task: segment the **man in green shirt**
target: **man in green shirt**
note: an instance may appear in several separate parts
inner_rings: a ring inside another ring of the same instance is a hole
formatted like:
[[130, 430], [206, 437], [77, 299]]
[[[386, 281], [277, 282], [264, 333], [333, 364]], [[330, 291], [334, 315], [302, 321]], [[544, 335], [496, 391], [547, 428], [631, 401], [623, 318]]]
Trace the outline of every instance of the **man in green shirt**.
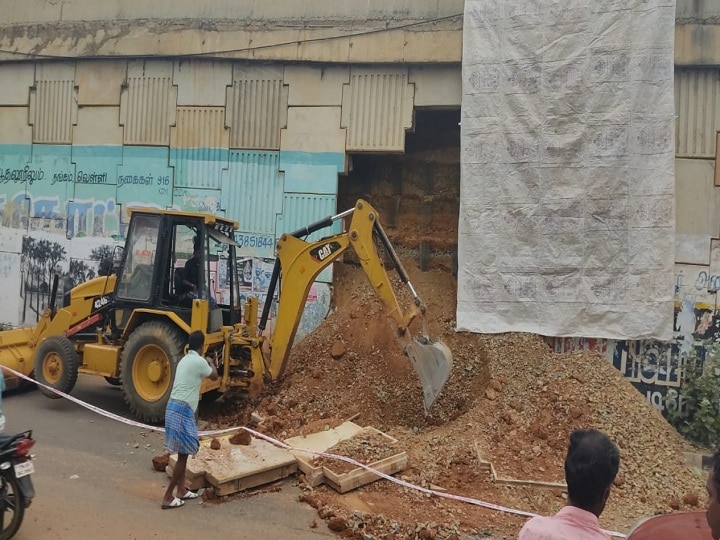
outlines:
[[[188, 353], [181, 359], [176, 368], [175, 377], [165, 416], [166, 449], [170, 452], [177, 453], [177, 459], [170, 482], [164, 495], [161, 506], [164, 510], [183, 506], [185, 500], [197, 498], [198, 494], [188, 490], [185, 486], [185, 475], [188, 456], [196, 454], [199, 448], [199, 440], [195, 413], [197, 409], [202, 381], [205, 376], [215, 381], [218, 377], [217, 368], [211, 360], [201, 355], [204, 347], [204, 334], [200, 330], [191, 333], [188, 339]], [[172, 494], [176, 489], [176, 495]]]

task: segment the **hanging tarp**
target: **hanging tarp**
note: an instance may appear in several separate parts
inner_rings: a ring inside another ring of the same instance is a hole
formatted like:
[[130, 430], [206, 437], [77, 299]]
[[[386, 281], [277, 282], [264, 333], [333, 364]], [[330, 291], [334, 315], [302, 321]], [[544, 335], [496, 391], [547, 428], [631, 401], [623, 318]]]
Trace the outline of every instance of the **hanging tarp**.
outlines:
[[552, 336], [583, 336], [622, 339], [671, 338], [673, 326], [673, 275], [675, 230], [673, 50], [675, 0], [466, 0], [464, 23], [461, 184], [457, 329], [488, 333], [520, 331]]

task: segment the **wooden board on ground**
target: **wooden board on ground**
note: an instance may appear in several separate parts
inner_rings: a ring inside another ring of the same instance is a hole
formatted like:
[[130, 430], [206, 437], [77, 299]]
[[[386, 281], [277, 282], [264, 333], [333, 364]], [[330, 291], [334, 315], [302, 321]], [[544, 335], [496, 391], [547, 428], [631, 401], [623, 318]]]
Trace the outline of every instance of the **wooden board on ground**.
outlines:
[[283, 441], [293, 448], [292, 453], [296, 457], [298, 467], [305, 475], [307, 483], [313, 487], [317, 486], [323, 482], [324, 478], [323, 467], [314, 465], [313, 460], [313, 454], [302, 450], [322, 452], [335, 445], [342, 440], [351, 438], [362, 430], [361, 426], [349, 421], [347, 421], [334, 428], [304, 436], [293, 437]]
[[[200, 448], [196, 456], [188, 459], [188, 471], [193, 475], [203, 470], [205, 481], [218, 495], [222, 496], [272, 482], [295, 473], [297, 469], [297, 461], [291, 453], [264, 440], [253, 438], [250, 445], [237, 445], [229, 443], [230, 435], [217, 438], [221, 447], [217, 450], [210, 449], [210, 439], [201, 441]], [[170, 458], [170, 466], [174, 467], [177, 458], [173, 454]]]
[[[342, 473], [337, 473], [327, 466], [323, 466], [324, 481], [340, 493], [344, 493], [382, 478], [373, 472], [361, 467], [356, 467], [348, 472]], [[366, 464], [368, 467], [384, 474], [391, 475], [406, 469], [408, 465], [408, 459], [406, 451], [400, 451], [392, 455], [371, 463]], [[354, 436], [373, 435], [385, 439], [389, 444], [395, 446], [398, 440], [372, 427], [365, 427]]]

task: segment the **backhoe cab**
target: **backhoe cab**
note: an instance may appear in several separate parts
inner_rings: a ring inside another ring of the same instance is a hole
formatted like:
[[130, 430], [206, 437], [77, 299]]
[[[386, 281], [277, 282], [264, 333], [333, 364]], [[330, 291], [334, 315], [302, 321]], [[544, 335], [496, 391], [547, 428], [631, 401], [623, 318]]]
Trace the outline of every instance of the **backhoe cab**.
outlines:
[[[143, 209], [131, 210], [126, 244], [113, 265], [105, 264], [102, 276], [76, 286], [63, 298], [62, 307], [55, 309], [55, 297], [35, 328], [0, 333], [0, 363], [27, 374], [33, 369], [38, 382], [64, 392], [71, 392], [79, 372], [104, 376], [112, 384], [119, 385], [132, 412], [141, 420], [161, 423], [170, 392], [175, 368], [183, 353], [188, 334], [196, 329], [205, 332], [205, 354], [215, 359], [220, 377], [215, 381], [205, 380], [201, 390], [204, 399], [211, 399], [231, 389], [257, 388], [282, 376], [310, 288], [316, 277], [350, 248], [355, 251], [369, 280], [396, 326], [397, 336], [420, 379], [426, 411], [432, 405], [451, 372], [452, 358], [447, 347], [423, 334], [412, 337], [408, 327], [417, 316], [424, 317], [426, 308], [413, 288], [372, 207], [360, 199], [354, 208], [281, 237], [277, 244], [277, 256], [262, 312], [256, 297], [250, 297], [241, 305], [238, 247], [233, 238], [237, 223], [211, 215], [163, 210]], [[401, 310], [374, 242], [379, 240], [415, 300], [407, 311]], [[346, 218], [350, 219], [344, 231], [312, 243], [301, 238]], [[275, 296], [279, 301], [272, 337], [264, 335]], [[49, 397], [59, 397], [53, 392], [40, 388]]]

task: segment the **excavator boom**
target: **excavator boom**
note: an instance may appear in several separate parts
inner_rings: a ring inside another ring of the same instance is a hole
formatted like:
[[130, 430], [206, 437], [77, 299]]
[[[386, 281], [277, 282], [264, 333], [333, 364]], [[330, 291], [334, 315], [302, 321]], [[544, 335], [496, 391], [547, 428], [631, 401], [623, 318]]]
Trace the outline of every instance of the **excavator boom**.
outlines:
[[[310, 287], [318, 275], [349, 249], [354, 250], [369, 281], [387, 309], [387, 316], [395, 320], [397, 335], [422, 384], [425, 411], [431, 407], [449, 376], [452, 368], [452, 355], [448, 347], [424, 334], [412, 338], [408, 328], [417, 316], [425, 317], [425, 308], [379, 222], [375, 209], [364, 200], [359, 200], [353, 208], [335, 216], [331, 216], [290, 234], [283, 234], [277, 245], [277, 257], [262, 316], [258, 326], [261, 334], [265, 327], [271, 302], [278, 282], [282, 277], [282, 289], [279, 296], [278, 314], [271, 342], [270, 359], [267, 363], [268, 375], [273, 381], [284, 372]], [[389, 277], [375, 246], [374, 236], [379, 239], [398, 272], [401, 279], [408, 287], [414, 299], [413, 305], [406, 310], [402, 309], [398, 302]], [[335, 221], [348, 216], [352, 216], [347, 230], [315, 242], [307, 242], [298, 238], [332, 225]]]

